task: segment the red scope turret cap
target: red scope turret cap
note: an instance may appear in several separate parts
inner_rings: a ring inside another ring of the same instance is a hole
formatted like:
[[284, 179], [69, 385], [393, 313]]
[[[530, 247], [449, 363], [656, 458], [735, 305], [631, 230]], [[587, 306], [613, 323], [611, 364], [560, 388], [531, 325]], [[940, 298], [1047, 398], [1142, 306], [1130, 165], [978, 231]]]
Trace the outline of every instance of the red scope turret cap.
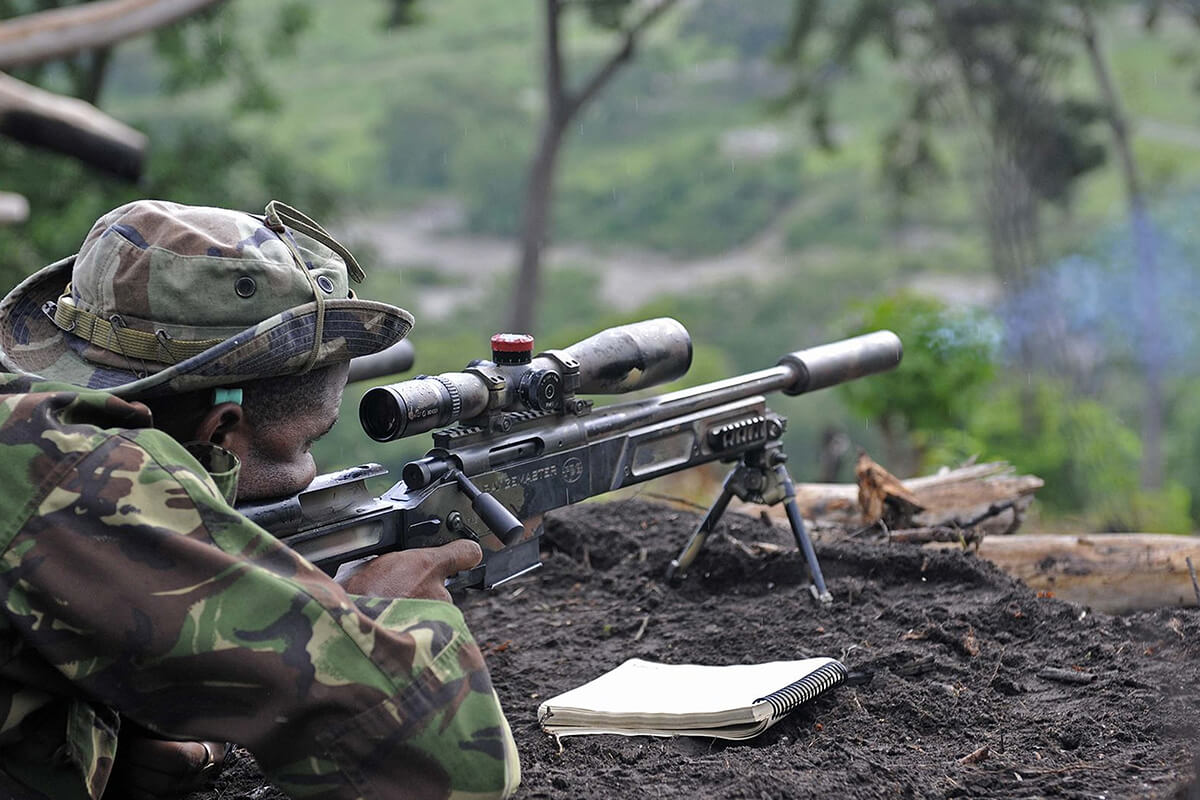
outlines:
[[498, 364], [518, 364], [529, 363], [532, 358], [534, 338], [526, 334], [498, 333], [491, 337], [491, 342], [493, 361]]

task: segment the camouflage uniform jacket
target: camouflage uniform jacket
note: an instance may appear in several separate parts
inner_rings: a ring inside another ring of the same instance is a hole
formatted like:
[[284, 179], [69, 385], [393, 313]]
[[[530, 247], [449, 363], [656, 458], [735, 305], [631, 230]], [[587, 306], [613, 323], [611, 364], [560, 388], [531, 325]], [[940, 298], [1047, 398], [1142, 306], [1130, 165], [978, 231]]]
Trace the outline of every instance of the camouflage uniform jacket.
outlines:
[[228, 503], [236, 478], [236, 458], [217, 447], [206, 468], [186, 449], [151, 425], [144, 408], [103, 393], [0, 374], [1, 573], [4, 614], [0, 619], [0, 797], [100, 798], [115, 754], [122, 716], [167, 737], [237, 741], [252, 751], [273, 783], [295, 798], [494, 797], [511, 794], [520, 778], [515, 746], [480, 653], [456, 607], [443, 602], [350, 597], [319, 571], [235, 511]]

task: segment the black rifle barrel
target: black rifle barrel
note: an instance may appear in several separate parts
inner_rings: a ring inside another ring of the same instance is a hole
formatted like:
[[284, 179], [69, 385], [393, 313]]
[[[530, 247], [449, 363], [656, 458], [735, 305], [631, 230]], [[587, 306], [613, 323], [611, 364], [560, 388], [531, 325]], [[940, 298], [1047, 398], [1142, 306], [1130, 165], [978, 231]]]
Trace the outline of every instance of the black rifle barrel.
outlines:
[[405, 372], [411, 369], [415, 361], [415, 355], [413, 345], [406, 338], [379, 352], [351, 359], [347, 383], [353, 383]]
[[902, 357], [902, 346], [899, 337], [891, 331], [882, 330], [844, 340], [789, 353], [774, 367], [662, 395], [658, 397], [600, 408], [582, 421], [589, 436], [599, 436], [636, 426], [674, 419], [686, 414], [755, 396], [780, 391], [790, 395], [798, 395], [897, 367]]

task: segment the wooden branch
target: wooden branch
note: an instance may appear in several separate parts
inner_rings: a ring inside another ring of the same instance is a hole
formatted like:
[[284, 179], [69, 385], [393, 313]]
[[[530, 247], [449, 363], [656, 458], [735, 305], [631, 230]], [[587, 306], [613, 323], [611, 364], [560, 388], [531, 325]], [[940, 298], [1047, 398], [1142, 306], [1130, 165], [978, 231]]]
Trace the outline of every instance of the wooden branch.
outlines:
[[93, 106], [80, 100], [54, 94], [0, 73], [0, 133], [27, 144], [45, 148], [71, 156], [91, 166], [127, 180], [137, 180], [141, 175], [147, 144], [145, 135], [109, 116]]
[[1190, 556], [1185, 559], [1191, 580], [1193, 589], [1196, 599], [1197, 606], [1200, 606], [1200, 581], [1197, 577], [1197, 573]]
[[99, 2], [60, 8], [18, 17], [0, 23], [0, 70], [57, 60], [85, 51], [108, 46], [120, 41], [176, 22], [225, 0], [103, 0]]
[[617, 71], [632, 55], [638, 37], [671, 7], [676, 4], [677, 0], [661, 0], [624, 32], [622, 43], [592, 75], [580, 90], [569, 99], [567, 118], [571, 117], [581, 108], [587, 105], [593, 98], [609, 81]]
[[545, 35], [546, 39], [545, 50], [546, 72], [547, 112], [548, 124], [555, 124], [569, 104], [565, 84], [565, 71], [561, 48], [561, 0], [545, 0]]
[[976, 528], [954, 528], [942, 526], [933, 527], [906, 529], [890, 531], [887, 537], [890, 542], [924, 544], [936, 542], [941, 543], [956, 543], [966, 546], [978, 546], [983, 540], [985, 536]]
[[[892, 518], [887, 520], [888, 528], [917, 526], [925, 528], [947, 527], [954, 528], [980, 527], [981, 532], [988, 534], [1013, 533], [1021, 523], [1024, 513], [1044, 481], [1035, 476], [1014, 474], [1011, 466], [1004, 461], [963, 467], [933, 475], [904, 480], [888, 494], [886, 502], [894, 502], [902, 489], [908, 491], [909, 504], [919, 506], [909, 521]], [[862, 487], [854, 484], [806, 484], [796, 484], [797, 500], [804, 516], [824, 524], [854, 528], [861, 524]]]

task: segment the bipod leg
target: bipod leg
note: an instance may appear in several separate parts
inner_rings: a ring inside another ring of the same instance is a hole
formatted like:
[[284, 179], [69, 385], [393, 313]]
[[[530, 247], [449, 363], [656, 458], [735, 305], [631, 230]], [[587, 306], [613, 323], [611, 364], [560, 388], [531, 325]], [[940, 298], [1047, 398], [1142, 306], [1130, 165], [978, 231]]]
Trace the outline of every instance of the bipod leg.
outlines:
[[671, 561], [666, 573], [667, 582], [674, 583], [679, 581], [683, 574], [691, 565], [703, 547], [709, 535], [718, 523], [734, 494], [732, 487], [733, 470], [726, 478], [721, 492], [677, 558]]
[[817, 600], [823, 604], [830, 604], [833, 598], [826, 586], [819, 563], [796, 502], [794, 485], [784, 465], [780, 463], [775, 466], [776, 473], [785, 491], [784, 505], [794, 537], [809, 566], [813, 582], [813, 591]]

